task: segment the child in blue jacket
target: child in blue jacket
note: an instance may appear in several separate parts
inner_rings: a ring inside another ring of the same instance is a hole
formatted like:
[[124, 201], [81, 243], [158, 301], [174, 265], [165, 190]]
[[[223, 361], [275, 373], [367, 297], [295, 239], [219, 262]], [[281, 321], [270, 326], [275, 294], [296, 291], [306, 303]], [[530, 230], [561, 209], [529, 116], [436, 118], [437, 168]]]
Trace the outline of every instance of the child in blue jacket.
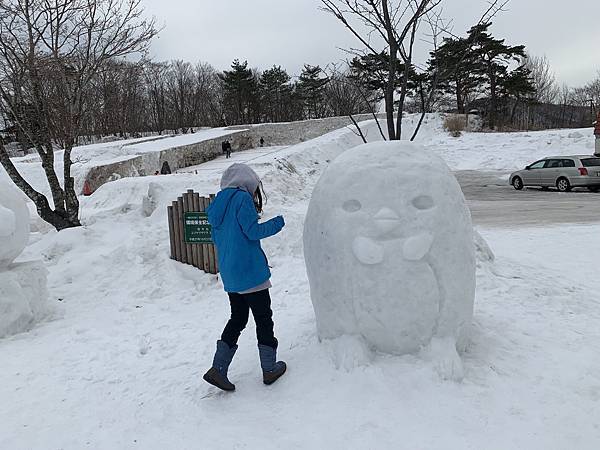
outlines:
[[277, 340], [274, 336], [271, 303], [269, 292], [271, 275], [266, 256], [261, 247], [260, 240], [279, 233], [285, 224], [283, 217], [279, 216], [264, 223], [258, 223], [258, 214], [262, 209], [261, 183], [257, 174], [245, 164], [233, 164], [224, 172], [221, 182], [221, 190], [207, 210], [208, 219], [212, 227], [212, 237], [217, 249], [219, 268], [225, 290], [228, 294], [231, 308], [231, 316], [219, 340], [211, 369], [203, 377], [205, 381], [225, 391], [232, 391], [236, 388], [227, 378], [228, 368], [237, 349], [237, 341], [248, 320], [250, 309], [255, 319], [260, 360], [265, 384], [272, 384], [287, 371], [285, 362], [276, 361]]

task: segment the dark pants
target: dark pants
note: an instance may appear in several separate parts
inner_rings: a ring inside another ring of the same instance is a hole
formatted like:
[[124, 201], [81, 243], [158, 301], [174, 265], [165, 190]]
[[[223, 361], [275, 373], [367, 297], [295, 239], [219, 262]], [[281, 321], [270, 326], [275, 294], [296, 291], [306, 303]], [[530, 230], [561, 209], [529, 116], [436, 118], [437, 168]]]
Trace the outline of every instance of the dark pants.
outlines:
[[271, 301], [268, 288], [266, 290], [248, 294], [229, 293], [230, 304], [231, 308], [231, 316], [222, 334], [221, 339], [231, 347], [235, 346], [243, 329], [247, 326], [249, 315], [251, 309], [256, 325], [256, 329], [257, 339], [259, 344], [268, 346], [273, 348], [277, 348], [277, 341], [274, 335], [273, 329], [274, 325], [272, 318]]

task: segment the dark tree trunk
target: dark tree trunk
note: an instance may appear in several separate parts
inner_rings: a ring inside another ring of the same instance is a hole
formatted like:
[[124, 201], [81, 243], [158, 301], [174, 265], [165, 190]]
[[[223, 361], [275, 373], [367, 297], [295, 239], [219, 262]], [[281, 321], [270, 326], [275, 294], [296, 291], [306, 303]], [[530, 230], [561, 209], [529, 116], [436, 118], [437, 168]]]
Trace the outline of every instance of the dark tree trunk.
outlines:
[[[388, 38], [390, 44], [389, 53], [389, 60], [388, 81], [385, 92], [385, 102], [388, 131], [389, 140], [395, 140], [400, 138], [396, 134], [394, 118], [394, 96], [397, 72], [397, 63], [398, 45], [395, 39], [392, 22], [389, 12], [388, 4], [387, 0], [382, 0], [382, 5]], [[398, 115], [398, 120], [401, 120], [401, 110]]]
[[407, 95], [408, 85], [408, 78], [410, 70], [411, 64], [411, 58], [409, 57], [405, 64], [404, 77], [399, 101], [397, 122], [396, 127], [396, 139], [401, 141], [402, 135], [402, 126], [403, 112], [405, 100]]
[[402, 135], [403, 113], [406, 98], [408, 91], [408, 84], [410, 73], [412, 66], [412, 60], [414, 44], [417, 28], [419, 22], [415, 20], [412, 26], [408, 55], [404, 56], [404, 75], [399, 104], [396, 131], [396, 139], [401, 141]]
[[42, 219], [53, 226], [58, 231], [68, 228], [76, 227], [81, 225], [78, 219], [71, 220], [63, 210], [52, 210], [46, 197], [42, 194], [36, 191], [20, 174], [12, 162], [4, 147], [0, 144], [0, 162], [15, 185], [31, 199], [36, 206], [37, 212]]
[[462, 93], [462, 88], [459, 81], [457, 79], [456, 84], [456, 96], [457, 110], [459, 114], [464, 114], [465, 112], [464, 101]]
[[496, 128], [497, 106], [496, 78], [495, 77], [492, 66], [490, 64], [489, 69], [490, 93], [490, 108], [489, 121], [490, 129], [494, 130]]

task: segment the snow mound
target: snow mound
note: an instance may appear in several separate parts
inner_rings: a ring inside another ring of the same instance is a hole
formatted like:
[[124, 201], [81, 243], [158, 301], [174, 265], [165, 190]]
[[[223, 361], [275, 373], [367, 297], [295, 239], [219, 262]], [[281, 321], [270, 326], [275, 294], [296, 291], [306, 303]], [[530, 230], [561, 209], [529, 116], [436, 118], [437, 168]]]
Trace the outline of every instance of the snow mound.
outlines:
[[28, 242], [29, 236], [29, 210], [26, 203], [22, 198], [19, 192], [5, 181], [0, 180], [0, 268], [4, 267], [11, 263], [17, 256], [21, 254]]
[[[462, 376], [458, 367], [456, 350], [466, 348], [473, 312], [475, 285], [475, 245], [470, 214], [458, 183], [443, 160], [419, 145], [405, 142], [381, 142], [363, 145], [347, 151], [332, 162], [316, 185], [309, 205], [304, 228], [304, 253], [319, 336], [323, 339], [334, 339], [346, 335], [362, 337], [371, 348], [384, 353], [397, 354], [416, 353], [435, 339], [436, 346], [428, 353], [443, 361], [439, 364], [453, 378]], [[441, 347], [447, 350], [443, 357]]]
[[0, 271], [0, 338], [30, 330], [34, 324], [43, 319], [48, 313], [47, 300], [48, 296], [47, 287], [47, 271], [41, 260], [11, 265], [8, 271]]

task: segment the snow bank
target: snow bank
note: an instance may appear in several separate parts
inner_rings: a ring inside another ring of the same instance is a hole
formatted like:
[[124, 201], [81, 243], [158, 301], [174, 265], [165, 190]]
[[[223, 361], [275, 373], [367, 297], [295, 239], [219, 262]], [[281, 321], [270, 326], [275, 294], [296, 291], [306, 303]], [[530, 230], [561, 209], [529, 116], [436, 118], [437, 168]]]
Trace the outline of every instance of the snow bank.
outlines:
[[49, 312], [47, 301], [48, 296], [47, 287], [47, 270], [41, 261], [28, 262], [10, 265], [6, 271], [0, 271], [0, 338], [30, 330], [34, 325], [45, 318]]
[[455, 346], [442, 345], [452, 353], [447, 357], [455, 359], [456, 348], [465, 349], [472, 319], [475, 287], [475, 255], [470, 214], [458, 183], [442, 160], [419, 145], [403, 142], [388, 142], [363, 145], [347, 151], [332, 162], [320, 179], [313, 192], [304, 227], [304, 252], [320, 338], [330, 339], [348, 335], [361, 337], [373, 348], [384, 353], [399, 354], [413, 353], [430, 344], [433, 338], [454, 340]]

